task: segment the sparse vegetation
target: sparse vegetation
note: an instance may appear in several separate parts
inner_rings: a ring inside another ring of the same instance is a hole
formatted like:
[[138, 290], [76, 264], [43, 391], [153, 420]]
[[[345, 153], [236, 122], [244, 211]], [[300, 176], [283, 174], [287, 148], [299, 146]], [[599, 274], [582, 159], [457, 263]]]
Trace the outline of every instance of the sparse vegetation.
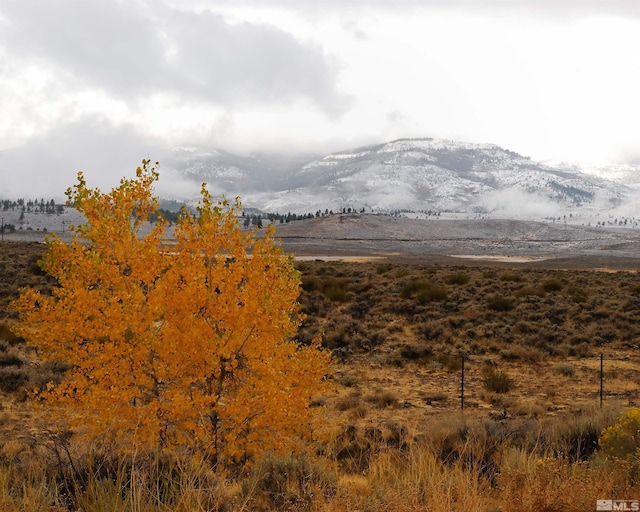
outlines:
[[551, 278], [545, 279], [542, 283], [542, 289], [546, 292], [556, 292], [562, 290], [562, 282], [557, 278]]
[[423, 280], [411, 280], [404, 285], [400, 293], [400, 296], [405, 299], [415, 298], [418, 302], [423, 303], [445, 300], [448, 294], [446, 288]]
[[[336, 385], [313, 404], [324, 410], [334, 426], [319, 437], [318, 459], [267, 455], [245, 470], [224, 474], [202, 460], [178, 452], [168, 459], [140, 453], [135, 461], [113, 452], [89, 455], [93, 447], [79, 444], [74, 436], [52, 438], [30, 411], [27, 391], [62, 379], [69, 366], [60, 361], [45, 363], [11, 331], [17, 318], [6, 306], [27, 283], [49, 294], [56, 283], [49, 277], [32, 273], [27, 269], [41, 258], [42, 244], [0, 243], [0, 383], [6, 384], [0, 414], [0, 510], [166, 510], [307, 510], [435, 510], [525, 511], [558, 510], [573, 512], [595, 509], [595, 500], [607, 496], [638, 496], [637, 460], [627, 455], [635, 453], [633, 414], [623, 407], [637, 401], [640, 384], [635, 373], [639, 359], [640, 311], [636, 292], [637, 274], [584, 270], [550, 271], [533, 268], [496, 268], [424, 265], [309, 261], [297, 265], [302, 281], [301, 308], [307, 316], [297, 335], [302, 343], [322, 334], [323, 343], [334, 350], [334, 370], [326, 377]], [[598, 408], [599, 352], [605, 352], [605, 408]], [[419, 301], [418, 289], [444, 288], [445, 298]], [[461, 354], [465, 354], [465, 413], [460, 415]], [[507, 299], [512, 307], [499, 311], [488, 307], [492, 297]], [[332, 289], [343, 289], [347, 301], [331, 299]], [[556, 279], [562, 288], [551, 290], [543, 284]], [[469, 277], [464, 283], [450, 277], [461, 273]]]
[[566, 363], [559, 363], [553, 367], [553, 371], [557, 373], [566, 377], [573, 377], [575, 374], [575, 368], [573, 365]]
[[493, 369], [494, 368], [489, 368], [484, 372], [483, 385], [486, 390], [498, 393], [507, 393], [515, 386], [513, 381], [506, 372]]
[[488, 299], [487, 304], [488, 308], [494, 311], [499, 312], [504, 312], [511, 311], [514, 307], [514, 302], [511, 298], [495, 295]]
[[471, 277], [465, 272], [459, 271], [454, 273], [447, 275], [444, 279], [447, 284], [454, 285], [464, 285], [468, 283]]

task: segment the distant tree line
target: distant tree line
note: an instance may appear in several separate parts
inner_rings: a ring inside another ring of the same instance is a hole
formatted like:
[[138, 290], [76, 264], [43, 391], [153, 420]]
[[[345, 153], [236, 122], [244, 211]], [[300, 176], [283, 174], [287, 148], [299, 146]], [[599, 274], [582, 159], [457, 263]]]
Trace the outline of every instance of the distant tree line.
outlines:
[[[243, 226], [247, 228], [254, 226], [259, 228], [263, 227], [263, 223], [266, 222], [273, 224], [283, 224], [303, 220], [307, 220], [337, 214], [332, 210], [326, 208], [324, 211], [318, 210], [314, 213], [309, 212], [305, 213], [296, 213], [288, 212], [287, 214], [273, 213], [252, 213], [242, 212], [243, 222]], [[365, 208], [358, 209], [347, 207], [338, 210], [338, 214], [346, 214], [365, 213]]]
[[23, 198], [15, 200], [10, 200], [6, 199], [0, 200], [2, 211], [17, 210], [24, 212], [28, 212], [52, 214], [60, 214], [64, 212], [64, 204], [56, 204], [55, 200], [46, 201], [42, 198], [39, 200], [26, 200]]
[[150, 223], [155, 223], [159, 217], [163, 218], [171, 224], [169, 225], [176, 223], [180, 220], [182, 213], [181, 211], [171, 211], [163, 208], [159, 208], [155, 213], [149, 215], [148, 219]]
[[8, 224], [10, 223], [4, 224], [3, 222], [0, 226], [0, 233], [2, 234], [9, 233], [13, 233], [17, 230], [14, 224]]

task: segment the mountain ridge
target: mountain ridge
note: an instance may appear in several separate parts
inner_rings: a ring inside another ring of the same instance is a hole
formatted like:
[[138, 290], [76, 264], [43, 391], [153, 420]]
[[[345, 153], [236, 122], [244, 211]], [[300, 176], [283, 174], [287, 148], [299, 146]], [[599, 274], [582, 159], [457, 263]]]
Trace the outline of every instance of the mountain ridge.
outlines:
[[592, 215], [607, 212], [630, 216], [635, 213], [634, 199], [638, 197], [638, 188], [623, 182], [603, 178], [593, 173], [586, 173], [574, 167], [545, 164], [494, 144], [469, 143], [435, 138], [406, 138], [344, 150], [313, 158], [305, 162], [303, 158], [278, 161], [269, 155], [239, 156], [224, 152], [201, 152], [194, 150], [187, 154], [174, 153], [169, 166], [174, 178], [208, 183], [212, 192], [241, 196], [244, 205], [266, 212], [341, 211], [347, 208], [377, 213], [397, 211], [428, 212], [447, 212], [465, 215], [491, 215], [503, 217], [538, 218], [553, 215]]

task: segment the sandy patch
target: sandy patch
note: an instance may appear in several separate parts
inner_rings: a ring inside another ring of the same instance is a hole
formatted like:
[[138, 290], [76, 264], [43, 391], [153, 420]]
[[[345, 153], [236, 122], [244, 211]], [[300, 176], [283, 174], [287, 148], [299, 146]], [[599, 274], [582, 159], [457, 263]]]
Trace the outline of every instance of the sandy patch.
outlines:
[[545, 257], [523, 256], [494, 255], [462, 255], [451, 254], [450, 257], [464, 259], [481, 260], [514, 263], [525, 263], [543, 261], [554, 259], [553, 257]]
[[340, 261], [361, 263], [366, 262], [370, 262], [383, 260], [387, 257], [383, 256], [369, 256], [365, 255], [353, 256], [320, 255], [312, 255], [300, 256], [296, 255], [295, 258], [296, 261], [313, 261], [317, 260], [326, 261]]

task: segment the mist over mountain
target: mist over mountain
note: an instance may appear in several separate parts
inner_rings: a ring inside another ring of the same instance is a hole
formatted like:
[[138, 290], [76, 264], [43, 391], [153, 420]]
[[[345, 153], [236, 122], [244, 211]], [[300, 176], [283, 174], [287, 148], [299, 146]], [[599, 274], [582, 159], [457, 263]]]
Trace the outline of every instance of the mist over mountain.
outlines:
[[[287, 157], [270, 154], [254, 154], [241, 156], [218, 150], [202, 151], [195, 148], [177, 148], [163, 162], [163, 180], [181, 184], [160, 192], [164, 198], [185, 201], [192, 200], [202, 182], [207, 182], [210, 192], [231, 197], [240, 196], [245, 207], [268, 212], [308, 212], [349, 209], [370, 212], [410, 211], [415, 212], [448, 212], [461, 214], [534, 219], [548, 216], [567, 215], [585, 216], [606, 212], [617, 215], [635, 216], [639, 188], [638, 168], [632, 166], [592, 167], [583, 169], [572, 165], [536, 162], [527, 157], [493, 144], [477, 144], [430, 138], [399, 140], [341, 151], [322, 156]], [[184, 193], [193, 189], [193, 196]]]

